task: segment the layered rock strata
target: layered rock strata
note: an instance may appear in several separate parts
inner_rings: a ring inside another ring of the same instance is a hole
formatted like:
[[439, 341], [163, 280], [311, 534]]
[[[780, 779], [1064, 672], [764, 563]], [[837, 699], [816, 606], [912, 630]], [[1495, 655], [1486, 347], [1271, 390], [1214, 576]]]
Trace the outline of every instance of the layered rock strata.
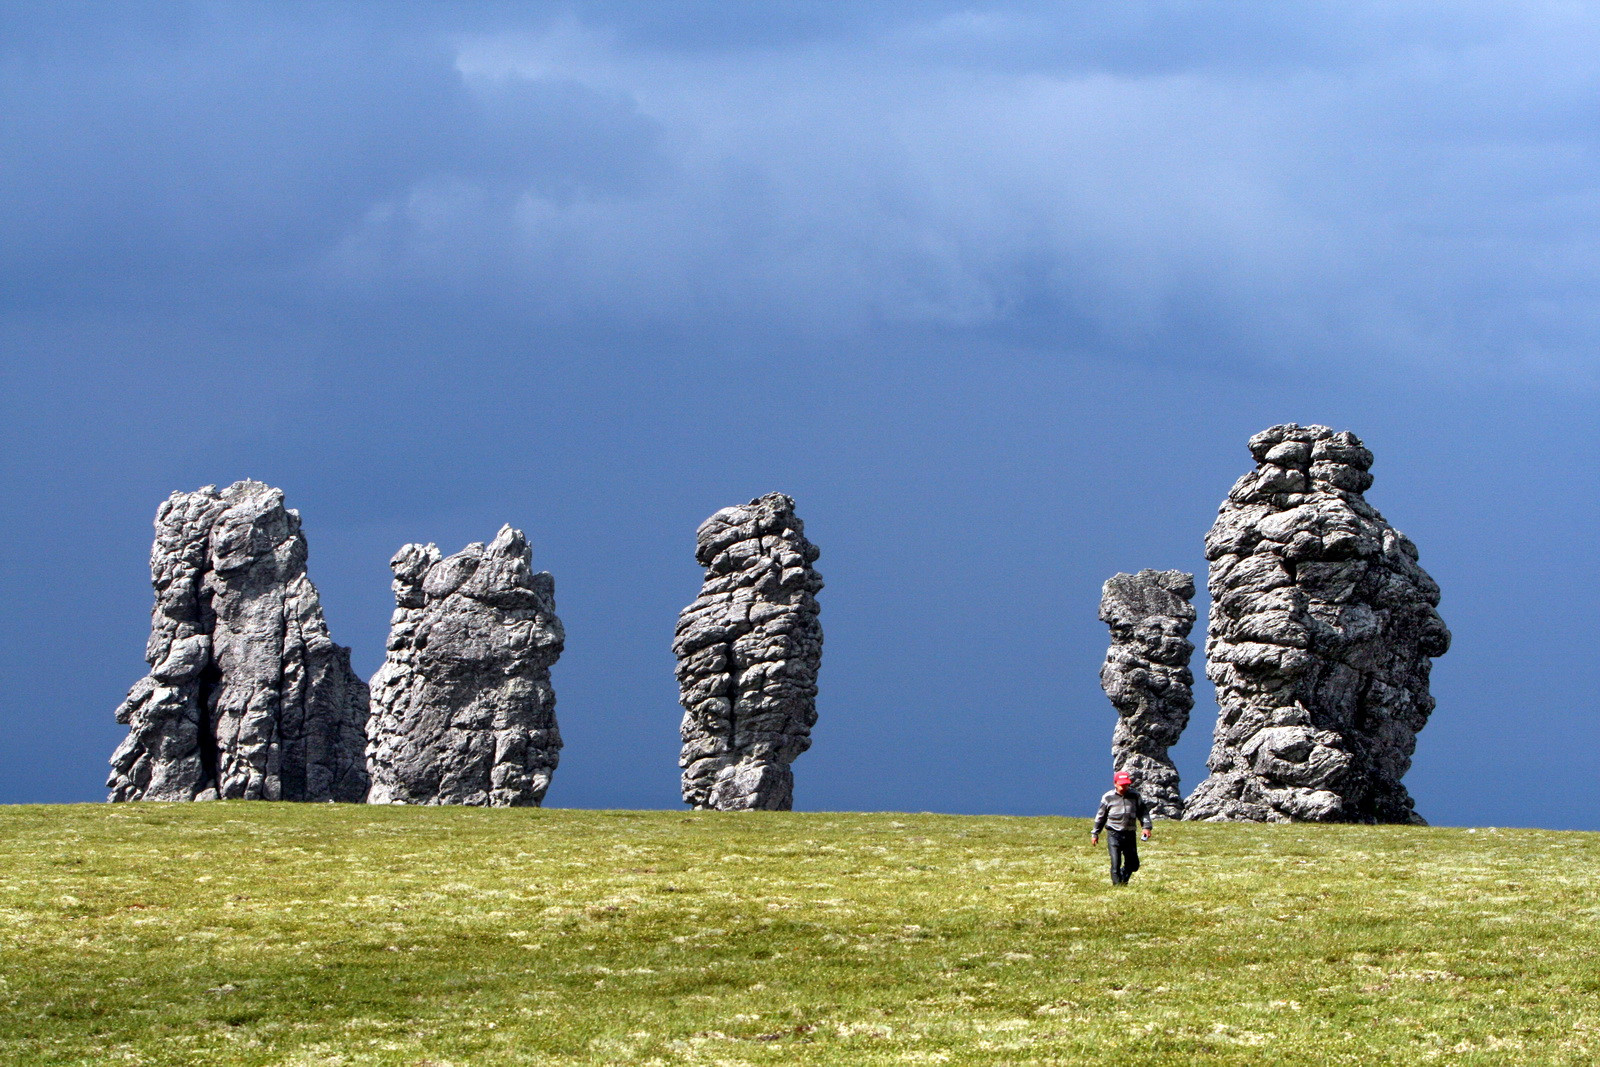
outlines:
[[554, 581], [548, 572], [532, 572], [530, 547], [522, 532], [505, 525], [487, 547], [479, 542], [443, 559], [436, 545], [407, 544], [391, 560], [396, 605], [384, 664], [373, 680], [368, 761], [372, 803], [538, 806], [543, 800], [562, 748], [550, 671], [564, 649], [564, 630], [555, 612]]
[[810, 746], [822, 642], [816, 597], [824, 582], [812, 565], [820, 553], [806, 538], [791, 497], [775, 493], [718, 512], [698, 528], [696, 559], [707, 569], [700, 595], [680, 616], [673, 642], [682, 707], [682, 798], [698, 810], [791, 810], [793, 803], [792, 761]]
[[247, 479], [220, 491], [211, 485], [191, 493], [174, 493], [158, 510], [150, 565], [156, 597], [146, 655], [151, 673], [135, 684], [115, 716], [130, 732], [111, 757], [110, 797], [112, 801], [234, 799], [362, 801], [368, 786], [364, 755], [368, 689], [350, 668], [349, 650], [331, 642], [316, 590], [306, 575], [307, 546], [297, 511], [285, 509], [282, 491]]
[[1409, 767], [1417, 737], [1435, 704], [1429, 692], [1430, 659], [1446, 653], [1451, 637], [1437, 611], [1439, 587], [1419, 566], [1417, 548], [1365, 501], [1373, 456], [1353, 434], [1288, 423], [1253, 436], [1248, 444], [1258, 466], [1234, 485], [1205, 541], [1212, 601], [1207, 648], [1207, 674], [1217, 687], [1220, 712], [1208, 765], [1211, 773], [1188, 800], [1187, 819], [1421, 823], [1401, 779]]
[[1193, 704], [1190, 660], [1195, 646], [1187, 639], [1197, 615], [1191, 601], [1195, 591], [1194, 575], [1174, 570], [1160, 571], [1145, 569], [1136, 574], [1118, 573], [1104, 584], [1099, 616], [1110, 627], [1111, 643], [1100, 675], [1102, 686], [1119, 715], [1112, 739], [1113, 770], [1129, 772], [1156, 816], [1177, 819], [1184, 814], [1178, 773], [1167, 753], [1186, 727]]

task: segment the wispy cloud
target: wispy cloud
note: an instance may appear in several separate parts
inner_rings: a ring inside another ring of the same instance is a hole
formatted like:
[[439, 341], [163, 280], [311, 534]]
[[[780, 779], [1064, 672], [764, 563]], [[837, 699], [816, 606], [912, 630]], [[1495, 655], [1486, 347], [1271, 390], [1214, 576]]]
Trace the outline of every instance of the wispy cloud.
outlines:
[[[1135, 49], [1139, 29], [1165, 39], [1157, 12], [1069, 32], [1034, 13], [965, 12], [897, 26], [860, 39], [706, 53], [620, 46], [611, 32], [568, 19], [540, 34], [480, 35], [460, 42], [454, 64], [481, 113], [499, 115], [505, 137], [525, 126], [531, 157], [553, 97], [586, 102], [541, 162], [492, 184], [469, 172], [427, 181], [380, 205], [342, 240], [338, 262], [370, 281], [388, 272], [463, 282], [459, 248], [482, 255], [476, 280], [545, 313], [753, 317], [824, 331], [880, 321], [1019, 330], [1064, 344], [1156, 357], [1199, 348], [1269, 361], [1395, 359], [1443, 365], [1592, 373], [1595, 134], [1574, 120], [1591, 78], [1570, 40], [1596, 27], [1556, 16], [1474, 27], [1409, 20], [1400, 46], [1375, 37], [1361, 55], [1349, 19], [1329, 29], [1335, 41], [1319, 50], [1303, 31], [1292, 63], [1258, 39], [1213, 53]], [[1562, 36], [1553, 63], [1520, 62]], [[1062, 49], [1053, 64], [1028, 45], [1041, 39]]]

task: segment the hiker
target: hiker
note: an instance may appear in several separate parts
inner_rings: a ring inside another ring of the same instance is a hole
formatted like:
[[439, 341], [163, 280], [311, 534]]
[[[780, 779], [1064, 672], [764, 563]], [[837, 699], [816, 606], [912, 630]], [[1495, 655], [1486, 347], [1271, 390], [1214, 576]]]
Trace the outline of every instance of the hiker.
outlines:
[[1152, 823], [1149, 806], [1133, 787], [1131, 774], [1119, 771], [1113, 775], [1114, 789], [1103, 794], [1091, 831], [1091, 844], [1097, 844], [1102, 827], [1109, 830], [1108, 844], [1112, 885], [1125, 885], [1140, 866], [1135, 832], [1136, 824], [1143, 826], [1140, 838], [1149, 841]]

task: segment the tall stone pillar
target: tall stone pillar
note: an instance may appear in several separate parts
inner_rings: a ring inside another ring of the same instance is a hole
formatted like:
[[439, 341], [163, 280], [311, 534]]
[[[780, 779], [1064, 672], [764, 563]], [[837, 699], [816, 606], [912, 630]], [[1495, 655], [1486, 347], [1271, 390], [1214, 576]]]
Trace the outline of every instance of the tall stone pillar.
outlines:
[[1113, 770], [1128, 772], [1156, 815], [1174, 820], [1183, 817], [1183, 803], [1178, 773], [1167, 753], [1187, 724], [1193, 704], [1190, 659], [1195, 646], [1187, 639], [1197, 615], [1190, 601], [1195, 593], [1194, 575], [1174, 570], [1160, 571], [1145, 569], [1136, 574], [1118, 573], [1104, 584], [1099, 618], [1110, 626], [1111, 643], [1101, 674], [1102, 686], [1119, 715], [1112, 741]]
[[775, 493], [718, 512], [698, 528], [696, 558], [707, 570], [699, 597], [681, 613], [673, 642], [682, 707], [682, 798], [698, 810], [790, 810], [793, 803], [792, 761], [809, 747], [822, 645], [816, 595], [824, 583], [812, 566], [819, 550], [806, 539], [791, 497]]

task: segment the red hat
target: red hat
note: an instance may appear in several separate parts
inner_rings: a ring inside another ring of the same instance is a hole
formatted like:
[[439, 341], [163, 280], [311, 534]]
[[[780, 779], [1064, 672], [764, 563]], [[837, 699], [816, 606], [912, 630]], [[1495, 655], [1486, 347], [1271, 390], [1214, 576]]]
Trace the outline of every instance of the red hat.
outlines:
[[1131, 784], [1133, 779], [1127, 772], [1119, 771], [1114, 773], [1113, 779], [1115, 783], [1124, 783]]

